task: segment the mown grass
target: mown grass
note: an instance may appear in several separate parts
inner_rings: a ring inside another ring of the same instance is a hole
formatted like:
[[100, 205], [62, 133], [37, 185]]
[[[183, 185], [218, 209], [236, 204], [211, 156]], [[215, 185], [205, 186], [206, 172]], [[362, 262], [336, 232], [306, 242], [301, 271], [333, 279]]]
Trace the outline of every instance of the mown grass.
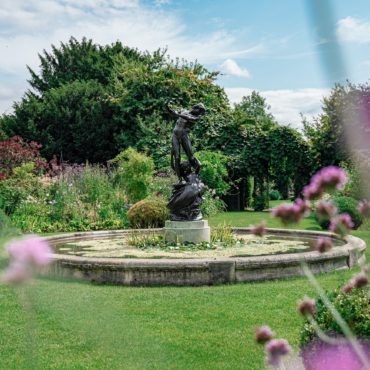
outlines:
[[[208, 287], [173, 287], [139, 288], [95, 285], [81, 282], [56, 279], [39, 279], [34, 284], [16, 289], [0, 285], [0, 369], [30, 369], [30, 360], [37, 361], [33, 369], [241, 369], [256, 370], [264, 368], [264, 350], [253, 342], [254, 327], [263, 324], [269, 324], [279, 336], [286, 338], [297, 348], [302, 320], [296, 312], [296, 301], [305, 294], [315, 296], [315, 292], [304, 277], [277, 281]], [[267, 213], [244, 212], [224, 214], [210, 219], [212, 225], [225, 221], [235, 226], [247, 226], [262, 217], [267, 219], [268, 226], [274, 227]], [[348, 280], [357, 269], [319, 275], [318, 279], [325, 289], [332, 289]], [[353, 233], [370, 243], [370, 231], [357, 231]], [[312, 228], [314, 220], [307, 219], [300, 228]]]

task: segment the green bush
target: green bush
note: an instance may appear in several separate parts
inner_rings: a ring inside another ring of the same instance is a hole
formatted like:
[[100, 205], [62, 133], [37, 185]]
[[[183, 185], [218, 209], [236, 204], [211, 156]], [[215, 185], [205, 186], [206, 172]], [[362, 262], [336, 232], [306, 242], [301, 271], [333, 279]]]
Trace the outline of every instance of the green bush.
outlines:
[[[358, 201], [355, 199], [350, 197], [342, 196], [336, 196], [331, 199], [337, 208], [339, 213], [348, 213], [351, 217], [354, 224], [354, 229], [357, 229], [363, 222], [363, 216], [357, 211]], [[326, 220], [324, 221], [319, 220], [315, 213], [315, 218], [319, 225], [324, 229], [328, 229], [330, 222]]]
[[253, 207], [255, 211], [262, 211], [267, 208], [268, 208], [268, 196], [267, 198], [264, 194], [260, 194], [260, 195], [255, 196], [253, 200]]
[[165, 201], [159, 198], [157, 199], [145, 199], [138, 202], [131, 207], [127, 213], [128, 219], [131, 225], [136, 228], [163, 227], [165, 222], [168, 218], [168, 210]]
[[269, 196], [270, 200], [278, 200], [282, 199], [281, 195], [279, 191], [275, 189], [271, 190], [270, 189]]
[[228, 176], [227, 165], [230, 159], [226, 156], [220, 153], [207, 151], [200, 151], [195, 154], [202, 164], [200, 172], [200, 176], [202, 180], [207, 186], [215, 191], [217, 195], [222, 195], [226, 194], [230, 187], [229, 183], [227, 183], [225, 179]]
[[[370, 339], [370, 316], [368, 291], [365, 289], [354, 289], [349, 293], [344, 293], [339, 289], [334, 290], [334, 291], [327, 293], [329, 299], [349, 326], [352, 331], [357, 337]], [[320, 328], [326, 333], [339, 334], [343, 334], [338, 324], [323, 303], [321, 299], [318, 299], [316, 305], [317, 312], [314, 317]], [[315, 331], [310, 323], [306, 320], [301, 332], [300, 344], [303, 346], [317, 337]]]
[[224, 202], [216, 196], [217, 197], [213, 197], [208, 191], [206, 191], [203, 196], [203, 201], [200, 208], [202, 213], [204, 217], [208, 217], [213, 216], [225, 210], [226, 206]]
[[128, 226], [126, 205], [127, 199], [123, 191], [113, 185], [113, 180], [104, 167], [98, 166], [74, 166], [63, 171], [62, 175], [52, 180], [47, 178], [40, 179], [32, 173], [33, 165], [28, 164], [14, 170], [13, 177], [0, 182], [0, 208], [6, 212], [14, 226], [25, 232], [87, 231], [91, 230], [124, 228]]
[[112, 163], [117, 163], [118, 167], [115, 173], [115, 182], [123, 187], [130, 203], [135, 203], [147, 197], [149, 193], [149, 189], [152, 183], [152, 179], [154, 170], [154, 163], [152, 159], [144, 154], [137, 152], [134, 148], [129, 148], [122, 152], [109, 162]]

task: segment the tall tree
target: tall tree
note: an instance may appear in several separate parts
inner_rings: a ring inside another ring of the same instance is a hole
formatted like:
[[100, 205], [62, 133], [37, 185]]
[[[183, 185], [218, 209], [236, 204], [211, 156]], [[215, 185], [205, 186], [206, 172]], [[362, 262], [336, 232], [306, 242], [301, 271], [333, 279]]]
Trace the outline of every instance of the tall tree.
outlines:
[[90, 40], [83, 39], [81, 41], [71, 38], [68, 43], [61, 43], [60, 48], [52, 46], [51, 51], [40, 54], [40, 71], [36, 72], [30, 68], [30, 88], [20, 102], [14, 104], [14, 113], [0, 117], [0, 126], [8, 136], [19, 135], [28, 141], [35, 140], [43, 145], [42, 154], [48, 158], [55, 154], [59, 155], [65, 160], [81, 162], [87, 160], [94, 162], [103, 162], [113, 157], [119, 152], [129, 147], [144, 149], [158, 159], [163, 158], [163, 146], [153, 141], [159, 138], [158, 129], [163, 121], [163, 128], [173, 123], [173, 119], [164, 108], [166, 99], [174, 99], [177, 104], [187, 108], [196, 102], [202, 101], [207, 107], [209, 113], [206, 117], [206, 126], [211, 127], [214, 115], [222, 109], [227, 109], [228, 101], [223, 89], [215, 84], [218, 73], [209, 71], [198, 63], [191, 63], [170, 60], [165, 50], [159, 50], [153, 53], [141, 52], [124, 46], [119, 42], [105, 46], [96, 45]]

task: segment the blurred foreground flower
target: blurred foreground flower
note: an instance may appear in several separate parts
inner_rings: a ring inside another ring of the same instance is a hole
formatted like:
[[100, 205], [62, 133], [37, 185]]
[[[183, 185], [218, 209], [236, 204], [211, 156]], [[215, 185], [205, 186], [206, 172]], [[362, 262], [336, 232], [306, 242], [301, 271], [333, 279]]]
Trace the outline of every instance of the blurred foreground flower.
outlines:
[[317, 216], [320, 221], [330, 220], [332, 217], [336, 215], [337, 211], [337, 209], [332, 202], [328, 201], [321, 201], [317, 203], [316, 208], [316, 212]]
[[327, 237], [319, 237], [316, 244], [316, 250], [320, 253], [324, 253], [330, 250], [333, 246], [331, 239]]
[[364, 272], [362, 272], [358, 274], [352, 279], [352, 283], [355, 288], [362, 288], [368, 285], [369, 284], [369, 280], [367, 276]]
[[310, 200], [316, 199], [322, 196], [324, 192], [329, 192], [335, 189], [342, 190], [349, 179], [345, 170], [339, 167], [333, 166], [329, 166], [322, 169], [315, 174], [311, 179], [310, 183], [304, 188], [303, 193], [305, 199]]
[[3, 276], [3, 281], [9, 283], [21, 283], [31, 278], [35, 269], [46, 266], [51, 262], [51, 255], [52, 251], [47, 242], [36, 236], [28, 236], [18, 240], [10, 242], [6, 247], [10, 256], [10, 263]]
[[304, 296], [304, 298], [300, 301], [298, 303], [298, 311], [304, 316], [309, 315], [314, 316], [314, 315], [316, 311], [316, 304], [315, 300], [310, 298], [306, 296]]
[[[350, 343], [344, 343], [333, 345], [318, 340], [312, 342], [301, 351], [301, 354], [304, 364], [306, 370], [362, 370], [366, 368], [357, 355]], [[370, 344], [364, 341], [360, 344], [370, 361]]]
[[251, 229], [251, 233], [256, 236], [263, 237], [266, 233], [266, 227], [265, 223], [262, 222], [262, 223], [256, 225]]
[[269, 326], [265, 325], [260, 327], [259, 326], [256, 330], [255, 335], [256, 342], [262, 344], [272, 339], [275, 334], [271, 329]]
[[365, 287], [370, 284], [369, 283], [369, 279], [367, 275], [366, 266], [363, 271], [354, 276], [347, 284], [343, 286], [342, 291], [347, 294], [351, 292], [354, 288], [361, 288]]
[[346, 235], [350, 232], [354, 225], [353, 223], [350, 215], [346, 213], [343, 213], [331, 220], [329, 227], [330, 231], [331, 231], [342, 236]]
[[370, 202], [367, 200], [363, 200], [359, 202], [358, 207], [358, 211], [365, 217], [370, 217]]
[[294, 223], [298, 223], [301, 219], [309, 213], [310, 207], [309, 202], [298, 198], [294, 204], [282, 204], [272, 209], [271, 213], [275, 217], [281, 219], [282, 223], [286, 225]]
[[281, 359], [282, 356], [289, 354], [292, 350], [287, 340], [283, 339], [272, 339], [266, 344], [265, 349], [267, 356], [268, 363], [273, 366], [279, 366]]

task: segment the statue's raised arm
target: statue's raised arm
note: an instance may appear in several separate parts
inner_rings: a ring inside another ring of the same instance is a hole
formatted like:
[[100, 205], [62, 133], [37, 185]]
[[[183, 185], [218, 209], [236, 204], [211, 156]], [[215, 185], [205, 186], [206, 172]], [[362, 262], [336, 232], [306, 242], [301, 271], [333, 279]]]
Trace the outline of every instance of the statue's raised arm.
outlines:
[[[204, 104], [200, 103], [194, 105], [193, 110], [189, 111], [177, 111], [173, 109], [170, 105], [171, 101], [167, 99], [166, 103], [166, 107], [169, 112], [179, 118], [181, 118], [185, 120], [190, 122], [194, 122], [198, 120], [205, 112]], [[194, 109], [195, 106], [195, 111]]]

